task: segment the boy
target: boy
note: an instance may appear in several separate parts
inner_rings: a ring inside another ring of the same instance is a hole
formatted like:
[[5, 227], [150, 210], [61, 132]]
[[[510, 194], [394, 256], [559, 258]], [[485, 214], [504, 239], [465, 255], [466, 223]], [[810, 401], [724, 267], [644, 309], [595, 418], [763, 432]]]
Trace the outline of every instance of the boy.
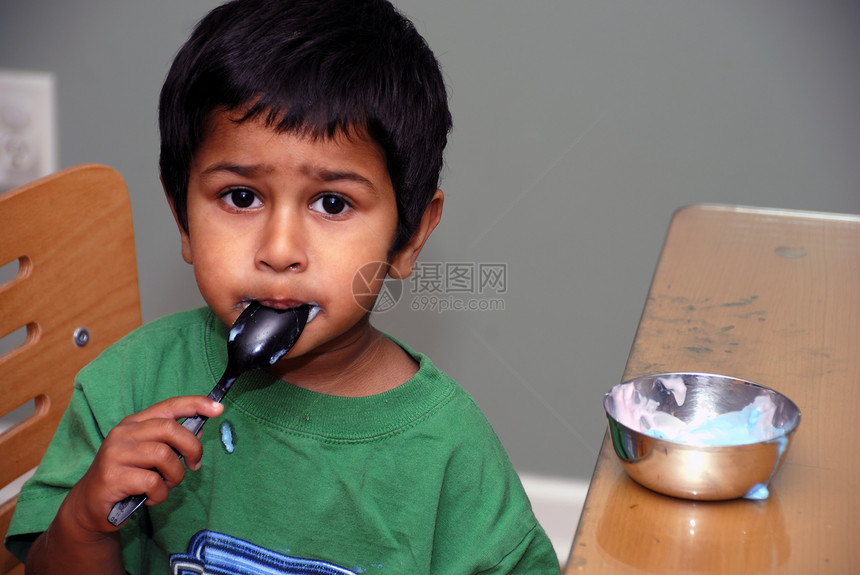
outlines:
[[[223, 5], [204, 18], [177, 56], [163, 87], [160, 104], [161, 178], [180, 231], [182, 255], [192, 268], [208, 307], [163, 318], [129, 334], [80, 373], [70, 407], [36, 476], [22, 491], [6, 544], [36, 573], [532, 573], [559, 573], [556, 557], [499, 442], [471, 398], [424, 357], [375, 330], [368, 321], [372, 301], [354, 296], [353, 281], [371, 267], [371, 293], [377, 293], [387, 272], [396, 278], [408, 277], [423, 245], [441, 218], [443, 194], [436, 188], [450, 121], [443, 80], [432, 53], [411, 25], [384, 0], [240, 0]], [[221, 405], [203, 397], [225, 369], [227, 329], [251, 299], [279, 309], [311, 303], [313, 316], [293, 349], [271, 369], [242, 375]], [[138, 492], [149, 496], [148, 504], [118, 529], [106, 521], [112, 504]], [[198, 439], [176, 420], [199, 414], [215, 419]]]

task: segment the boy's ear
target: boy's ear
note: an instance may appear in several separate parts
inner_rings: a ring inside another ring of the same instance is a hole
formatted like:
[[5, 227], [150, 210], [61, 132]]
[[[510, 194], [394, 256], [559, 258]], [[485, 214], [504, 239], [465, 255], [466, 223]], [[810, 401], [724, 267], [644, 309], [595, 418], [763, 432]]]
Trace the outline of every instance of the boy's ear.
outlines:
[[167, 194], [163, 183], [163, 179], [160, 177], [163, 189], [175, 221], [179, 230], [181, 238], [181, 251], [183, 259], [189, 264], [193, 264], [193, 257], [188, 233], [179, 222], [173, 200], [169, 194]]
[[407, 244], [393, 256], [390, 263], [389, 274], [393, 279], [405, 279], [412, 273], [414, 265], [425, 243], [441, 219], [444, 201], [444, 193], [438, 188], [422, 216], [418, 227]]

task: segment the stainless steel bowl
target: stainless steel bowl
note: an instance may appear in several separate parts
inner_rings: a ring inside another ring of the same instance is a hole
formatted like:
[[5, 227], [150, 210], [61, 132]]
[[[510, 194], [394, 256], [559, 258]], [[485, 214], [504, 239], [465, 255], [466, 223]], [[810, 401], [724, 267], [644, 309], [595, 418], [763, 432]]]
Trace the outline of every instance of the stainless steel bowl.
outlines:
[[[614, 449], [628, 475], [638, 483], [656, 492], [686, 499], [705, 500], [723, 500], [747, 497], [755, 499], [766, 497], [768, 484], [782, 465], [801, 417], [798, 407], [787, 397], [769, 388], [747, 381], [727, 376], [701, 373], [666, 373], [640, 377], [618, 385], [630, 385], [641, 395], [657, 404], [656, 409], [688, 423], [700, 417], [710, 417], [741, 410], [762, 395], [769, 396], [776, 408], [772, 424], [780, 429], [773, 438], [748, 444], [714, 446], [696, 445], [654, 437], [621, 423], [618, 418], [625, 406], [617, 405], [611, 390], [605, 395], [604, 404]], [[662, 382], [680, 377], [686, 390], [686, 397], [680, 406], [675, 396]]]

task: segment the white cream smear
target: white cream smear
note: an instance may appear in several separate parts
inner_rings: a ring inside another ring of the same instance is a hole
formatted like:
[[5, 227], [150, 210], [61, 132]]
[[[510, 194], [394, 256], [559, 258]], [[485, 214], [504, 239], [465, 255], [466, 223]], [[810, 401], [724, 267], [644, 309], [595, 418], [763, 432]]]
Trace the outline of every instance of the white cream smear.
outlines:
[[309, 311], [308, 318], [306, 323], [310, 323], [317, 315], [322, 309], [318, 305], [314, 303], [308, 304], [311, 306]]

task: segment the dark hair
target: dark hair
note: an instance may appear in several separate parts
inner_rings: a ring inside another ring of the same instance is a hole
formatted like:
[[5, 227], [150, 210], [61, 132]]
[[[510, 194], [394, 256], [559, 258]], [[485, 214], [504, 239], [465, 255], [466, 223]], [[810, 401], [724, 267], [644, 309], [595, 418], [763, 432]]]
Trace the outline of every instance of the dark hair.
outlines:
[[187, 231], [187, 189], [192, 159], [206, 135], [207, 121], [215, 109], [240, 110], [248, 109], [239, 121], [260, 118], [276, 131], [328, 138], [340, 133], [351, 135], [365, 132], [382, 148], [397, 200], [398, 228], [390, 253], [398, 251], [411, 237], [436, 190], [451, 121], [444, 82], [438, 62], [414, 26], [386, 0], [234, 0], [214, 9], [198, 23], [187, 43], [179, 50], [162, 88], [159, 110], [161, 141], [160, 170], [165, 189], [175, 207], [180, 225]]

